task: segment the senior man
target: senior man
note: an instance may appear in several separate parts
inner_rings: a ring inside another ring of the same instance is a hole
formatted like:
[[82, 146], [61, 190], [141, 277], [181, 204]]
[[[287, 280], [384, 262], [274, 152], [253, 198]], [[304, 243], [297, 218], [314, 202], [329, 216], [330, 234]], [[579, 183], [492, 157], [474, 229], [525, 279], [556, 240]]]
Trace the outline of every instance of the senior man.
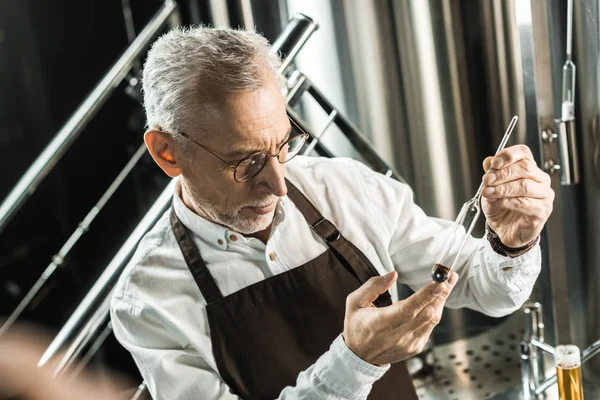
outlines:
[[[419, 352], [440, 319], [443, 307], [468, 307], [492, 316], [504, 316], [518, 309], [529, 296], [541, 266], [538, 236], [552, 210], [553, 194], [548, 176], [537, 167], [527, 146], [514, 146], [484, 161], [484, 170], [491, 164], [495, 169], [484, 176], [483, 208], [489, 231], [483, 239], [470, 238], [448, 283], [431, 283], [431, 268], [446, 239], [451, 222], [426, 216], [413, 202], [411, 189], [352, 160], [296, 156], [307, 138], [287, 117], [277, 58], [262, 35], [244, 30], [200, 28], [172, 30], [154, 42], [144, 67], [143, 86], [148, 129], [143, 138], [153, 158], [167, 175], [177, 179], [172, 206], [145, 237], [118, 283], [110, 308], [115, 336], [132, 354], [155, 399], [364, 399], [418, 399], [403, 360]], [[396, 279], [417, 291], [410, 298], [397, 300]]]

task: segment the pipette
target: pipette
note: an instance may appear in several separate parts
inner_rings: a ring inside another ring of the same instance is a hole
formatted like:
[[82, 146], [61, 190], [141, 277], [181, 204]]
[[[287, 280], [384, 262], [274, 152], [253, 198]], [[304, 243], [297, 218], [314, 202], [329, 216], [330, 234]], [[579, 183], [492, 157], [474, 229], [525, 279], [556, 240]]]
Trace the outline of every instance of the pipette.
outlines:
[[[432, 274], [433, 281], [440, 283], [444, 282], [448, 279], [450, 272], [453, 268], [481, 213], [480, 203], [483, 187], [483, 182], [482, 182], [473, 198], [464, 203], [458, 215], [451, 228], [449, 236], [433, 267]], [[509, 125], [495, 154], [496, 155], [504, 149], [518, 120], [518, 116], [514, 116]], [[491, 165], [487, 172], [492, 171]], [[458, 241], [458, 247], [454, 246]]]

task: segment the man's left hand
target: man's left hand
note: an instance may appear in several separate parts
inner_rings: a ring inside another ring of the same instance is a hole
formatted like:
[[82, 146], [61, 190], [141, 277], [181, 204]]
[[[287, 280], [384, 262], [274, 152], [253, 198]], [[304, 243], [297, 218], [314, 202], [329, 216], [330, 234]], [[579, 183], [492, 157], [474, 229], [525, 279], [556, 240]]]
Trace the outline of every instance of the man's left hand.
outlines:
[[483, 163], [483, 169], [487, 172], [491, 165], [493, 169], [483, 176], [484, 190], [483, 188], [482, 208], [487, 220], [487, 224], [494, 230], [504, 245], [515, 248], [523, 246], [535, 239], [540, 233], [553, 209], [554, 192], [550, 185], [550, 176], [538, 167], [529, 148], [523, 144], [506, 148], [493, 157], [487, 157]]

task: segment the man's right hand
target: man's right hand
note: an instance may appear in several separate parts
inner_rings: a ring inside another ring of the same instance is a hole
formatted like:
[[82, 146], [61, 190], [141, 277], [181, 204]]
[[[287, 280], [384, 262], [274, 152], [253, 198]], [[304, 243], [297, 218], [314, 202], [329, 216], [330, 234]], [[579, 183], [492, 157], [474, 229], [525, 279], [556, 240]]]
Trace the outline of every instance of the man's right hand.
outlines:
[[397, 362], [419, 353], [423, 348], [435, 327], [440, 321], [445, 303], [451, 291], [458, 279], [458, 275], [452, 271], [448, 281], [443, 283], [430, 283], [406, 299], [395, 303], [389, 306], [379, 308], [374, 306], [373, 301], [392, 286], [397, 278], [397, 273], [394, 271], [386, 275], [371, 278], [347, 297], [343, 337], [348, 348], [365, 361], [380, 366]]

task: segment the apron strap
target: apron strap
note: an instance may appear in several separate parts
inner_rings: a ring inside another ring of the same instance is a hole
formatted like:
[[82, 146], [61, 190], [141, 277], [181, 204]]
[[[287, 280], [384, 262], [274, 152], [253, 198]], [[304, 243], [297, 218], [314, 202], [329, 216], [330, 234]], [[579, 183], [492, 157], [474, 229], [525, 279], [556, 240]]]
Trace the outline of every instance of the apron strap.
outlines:
[[174, 207], [171, 207], [170, 219], [171, 225], [173, 231], [184, 258], [190, 270], [195, 281], [207, 303], [211, 303], [224, 297], [223, 296], [202, 258], [196, 245], [190, 236], [189, 232], [181, 222], [174, 211]]
[[[322, 215], [306, 196], [289, 181], [286, 178], [286, 183], [288, 190], [288, 196], [300, 211], [316, 233], [323, 239], [338, 259], [344, 265], [357, 277], [361, 284], [365, 282], [371, 277], [380, 275], [373, 265], [364, 254], [342, 235], [333, 223], [323, 217]], [[374, 304], [380, 306], [391, 304], [391, 295], [387, 291], [378, 297]]]

